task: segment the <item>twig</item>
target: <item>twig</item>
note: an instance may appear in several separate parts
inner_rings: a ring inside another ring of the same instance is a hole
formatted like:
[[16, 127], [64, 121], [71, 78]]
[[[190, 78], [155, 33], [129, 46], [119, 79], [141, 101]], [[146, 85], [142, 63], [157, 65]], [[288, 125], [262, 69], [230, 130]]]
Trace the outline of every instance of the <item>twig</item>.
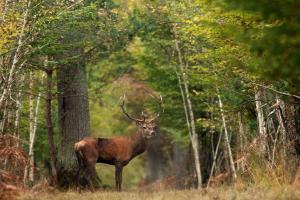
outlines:
[[299, 99], [300, 99], [300, 96], [288, 93], [289, 92], [285, 92], [279, 91], [277, 90], [261, 84], [252, 82], [252, 84], [262, 87], [262, 88], [270, 90], [276, 93], [292, 97]]

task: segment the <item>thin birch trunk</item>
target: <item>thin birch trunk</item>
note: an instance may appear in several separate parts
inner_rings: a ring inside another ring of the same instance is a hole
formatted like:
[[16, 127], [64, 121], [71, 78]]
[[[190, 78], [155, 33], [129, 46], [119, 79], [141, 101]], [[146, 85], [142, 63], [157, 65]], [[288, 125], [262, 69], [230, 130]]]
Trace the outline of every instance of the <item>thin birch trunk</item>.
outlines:
[[[20, 114], [22, 107], [22, 89], [24, 84], [25, 74], [23, 74], [21, 78], [20, 85], [20, 89], [17, 95], [16, 102], [16, 106], [17, 106], [15, 115], [16, 117], [15, 116], [14, 129], [14, 136], [18, 138], [19, 138], [19, 128], [20, 118]], [[18, 147], [19, 145], [19, 139], [18, 141]]]
[[[245, 136], [243, 123], [242, 120], [241, 112], [238, 112], [239, 129], [239, 138], [240, 152], [242, 156], [245, 152], [244, 151], [244, 136]], [[241, 161], [241, 169], [243, 173], [245, 170], [245, 165], [244, 161], [245, 160]], [[239, 169], [239, 164], [238, 167]]]
[[[2, 120], [0, 126], [0, 130], [1, 134], [5, 134], [4, 131], [5, 131], [5, 127], [7, 118], [8, 108], [7, 109], [8, 105], [7, 105], [8, 103], [6, 99], [5, 98], [4, 103], [3, 113]], [[1, 106], [0, 108], [1, 110]]]
[[232, 174], [234, 181], [237, 177], [236, 171], [234, 163], [233, 157], [229, 140], [228, 132], [226, 122], [225, 116], [223, 108], [223, 105], [219, 92], [218, 88], [217, 90], [217, 94], [219, 103], [219, 106], [221, 114], [222, 120], [225, 136], [225, 140], [227, 147], [229, 156], [230, 166], [232, 173]]
[[0, 107], [1, 109], [4, 101], [10, 93], [11, 91], [14, 75], [17, 65], [18, 62], [20, 57], [21, 49], [23, 45], [26, 25], [27, 25], [29, 10], [31, 3], [31, 2], [32, 1], [28, 0], [27, 7], [24, 14], [23, 18], [23, 22], [20, 35], [18, 41], [17, 47], [15, 52], [14, 55], [11, 68], [9, 72], [8, 80], [7, 81], [6, 86], [4, 86], [3, 92], [0, 98]]
[[[32, 159], [33, 155], [32, 154], [32, 141], [34, 117], [34, 102], [33, 95], [29, 95], [29, 151], [28, 155], [29, 159], [29, 163], [25, 166], [23, 182], [25, 186], [26, 185], [28, 181], [29, 170], [31, 169], [32, 161], [33, 163]], [[33, 75], [31, 71], [29, 74], [29, 90], [32, 90], [33, 88]]]
[[280, 125], [279, 125], [276, 132], [275, 133], [275, 137], [273, 141], [273, 146], [272, 150], [271, 154], [272, 152], [271, 159], [271, 163], [272, 167], [275, 166], [275, 159], [276, 147], [278, 146], [276, 146], [278, 142], [278, 137], [280, 129]]
[[[192, 107], [191, 98], [190, 100], [189, 93], [188, 84], [186, 78], [186, 74], [184, 70], [184, 64], [182, 59], [182, 55], [180, 50], [178, 41], [179, 40], [175, 39], [175, 46], [178, 56], [179, 61], [180, 73], [181, 76], [177, 76], [182, 84], [183, 84], [184, 88], [184, 93], [182, 89], [181, 93], [185, 98], [187, 107], [186, 108], [187, 111], [189, 116], [190, 124], [190, 138], [193, 150], [194, 156], [195, 165], [197, 177], [198, 187], [198, 189], [201, 189], [202, 185], [201, 167], [200, 163], [199, 152], [199, 147], [198, 136], [196, 133], [194, 115]], [[176, 30], [173, 31], [176, 32]], [[182, 76], [182, 81], [181, 79]]]
[[[186, 98], [182, 85], [181, 77], [180, 76], [176, 69], [175, 68], [176, 76], [177, 74], [178, 83], [180, 90], [181, 95], [184, 109], [185, 116], [188, 130], [189, 137], [191, 138], [191, 127], [189, 117], [188, 110], [186, 102]], [[176, 166], [174, 166], [180, 169], [177, 169], [175, 173], [176, 173], [176, 187], [179, 188], [182, 186], [182, 179], [181, 175], [182, 171], [181, 167], [177, 166], [179, 164], [177, 163], [175, 164]], [[175, 151], [174, 152], [175, 154], [174, 155], [178, 154], [179, 151], [180, 153], [180, 150], [178, 150], [178, 144], [176, 144], [174, 148]]]
[[31, 145], [29, 150], [30, 160], [31, 161], [30, 166], [29, 175], [29, 179], [32, 183], [34, 180], [34, 171], [35, 167], [34, 162], [34, 145], [36, 136], [37, 124], [38, 115], [39, 109], [40, 100], [41, 96], [41, 92], [39, 92], [36, 102], [34, 114], [33, 130], [32, 139], [30, 142], [30, 146]]
[[210, 174], [207, 185], [207, 188], [209, 188], [212, 176], [213, 176], [214, 169], [216, 165], [216, 162], [219, 148], [222, 136], [222, 131], [221, 129], [219, 136], [218, 142], [216, 147], [213, 159], [213, 163], [210, 171]]
[[268, 138], [268, 141], [272, 141], [266, 143], [267, 145], [266, 144], [267, 149], [266, 153], [268, 157], [268, 160], [271, 161], [271, 166], [272, 168], [275, 162], [275, 152], [277, 145], [278, 134], [280, 130], [280, 126], [278, 126], [277, 131], [274, 124], [273, 119], [271, 116], [272, 114], [276, 112], [276, 109], [275, 109], [269, 113], [266, 119], [266, 134]]
[[287, 137], [286, 139], [287, 132], [283, 117], [283, 115], [281, 107], [282, 102], [281, 101], [278, 96], [277, 94], [276, 99], [276, 103], [278, 106], [278, 108], [276, 114], [280, 127], [282, 139], [283, 151], [283, 158], [286, 158], [287, 153], [285, 152], [287, 152], [286, 148], [287, 144]]
[[[31, 168], [34, 167], [34, 161], [32, 147], [33, 149], [33, 138], [34, 116], [34, 99], [33, 95], [29, 95], [29, 154], [28, 152], [29, 159], [29, 163], [25, 171], [26, 176], [26, 181], [27, 179], [29, 174], [29, 171], [31, 171]], [[30, 72], [29, 77], [29, 90], [33, 90], [33, 74], [34, 73]]]
[[53, 137], [53, 133], [52, 116], [51, 106], [52, 98], [52, 70], [48, 70], [50, 71], [46, 71], [47, 75], [47, 87], [46, 100], [45, 115], [47, 126], [48, 143], [49, 149], [50, 159], [51, 171], [53, 183], [55, 186], [58, 182], [57, 171], [56, 167], [57, 155]]
[[260, 150], [262, 154], [265, 154], [266, 150], [266, 146], [265, 141], [264, 139], [266, 134], [266, 130], [264, 116], [262, 108], [262, 104], [261, 102], [262, 96], [262, 92], [261, 90], [257, 90], [255, 93], [255, 100], [257, 116], [258, 130], [260, 138]]
[[[27, 175], [29, 178], [30, 182], [34, 182], [34, 167], [35, 169], [34, 160], [34, 146], [36, 134], [37, 127], [37, 123], [39, 108], [40, 100], [41, 96], [41, 92], [40, 91], [36, 99], [36, 103], [34, 105], [34, 100], [32, 95], [29, 96], [29, 110], [30, 114], [29, 119], [29, 129], [30, 133], [29, 144], [29, 162], [28, 166], [25, 167], [24, 179], [24, 183], [28, 182], [27, 181]], [[31, 73], [30, 76], [30, 84], [29, 88], [32, 89], [33, 89], [33, 78]], [[42, 76], [42, 81], [44, 77], [45, 76]]]
[[183, 104], [186, 120], [187, 125], [189, 134], [191, 136], [192, 133], [191, 128], [189, 117], [187, 105], [186, 101], [186, 97], [183, 89], [182, 84], [181, 78], [177, 71], [175, 69], [177, 77], [180, 90], [182, 98]]
[[2, 12], [2, 23], [4, 23], [6, 19], [5, 20], [9, 7], [9, 0], [5, 0], [5, 2]]

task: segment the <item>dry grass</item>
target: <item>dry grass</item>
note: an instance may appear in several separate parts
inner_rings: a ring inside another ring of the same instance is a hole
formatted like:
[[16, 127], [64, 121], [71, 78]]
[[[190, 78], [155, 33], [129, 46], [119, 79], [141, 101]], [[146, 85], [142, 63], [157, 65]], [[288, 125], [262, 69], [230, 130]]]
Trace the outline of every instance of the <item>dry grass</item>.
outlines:
[[88, 192], [84, 192], [80, 193], [72, 191], [66, 192], [37, 193], [30, 193], [26, 194], [19, 199], [22, 200], [70, 200], [68, 199], [77, 200], [120, 200], [124, 199], [137, 200], [193, 200], [199, 199], [204, 200], [212, 199], [216, 200], [227, 199], [236, 199], [234, 200], [243, 199], [256, 200], [267, 199], [265, 200], [274, 199], [300, 199], [300, 189], [290, 188], [292, 187], [286, 188], [282, 187], [278, 188], [267, 189], [257, 188], [250, 188], [243, 190], [238, 190], [230, 188], [218, 188], [206, 190], [200, 192], [196, 190], [170, 190], [151, 192], [129, 191], [122, 192], [120, 193], [112, 191], [99, 191], [94, 193]]

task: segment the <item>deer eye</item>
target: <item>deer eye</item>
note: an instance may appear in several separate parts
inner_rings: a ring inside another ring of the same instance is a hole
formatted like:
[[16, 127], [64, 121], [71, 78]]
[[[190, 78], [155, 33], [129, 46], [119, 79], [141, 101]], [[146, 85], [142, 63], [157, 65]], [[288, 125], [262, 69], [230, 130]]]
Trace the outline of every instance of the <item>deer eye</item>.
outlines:
[[143, 127], [143, 129], [146, 129], [146, 127]]

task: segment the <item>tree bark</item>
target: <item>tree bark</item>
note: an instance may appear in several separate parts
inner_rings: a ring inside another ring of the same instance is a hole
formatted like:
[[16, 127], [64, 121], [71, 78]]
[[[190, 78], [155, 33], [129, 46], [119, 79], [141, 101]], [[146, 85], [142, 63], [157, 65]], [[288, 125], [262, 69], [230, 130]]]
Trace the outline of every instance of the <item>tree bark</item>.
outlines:
[[255, 93], [255, 100], [257, 116], [258, 131], [260, 138], [260, 152], [263, 156], [266, 152], [266, 148], [265, 139], [264, 140], [266, 133], [266, 129], [264, 116], [262, 106], [262, 90], [257, 90]]
[[[238, 142], [240, 147], [239, 148], [240, 155], [243, 156], [244, 152], [245, 154], [244, 147], [244, 142], [245, 134], [244, 127], [242, 119], [242, 115], [241, 112], [238, 112], [239, 129], [239, 140]], [[237, 170], [241, 169], [243, 173], [245, 170], [245, 163], [243, 159], [241, 162], [237, 164]]]
[[[184, 89], [184, 91], [182, 87], [180, 88], [184, 103], [186, 115], [188, 123], [186, 124], [190, 124], [190, 131], [189, 133], [192, 146], [194, 155], [195, 166], [198, 185], [197, 183], [197, 188], [200, 189], [202, 188], [202, 181], [201, 168], [199, 154], [199, 145], [198, 136], [196, 132], [194, 116], [191, 99], [190, 100], [188, 85], [187, 80], [186, 73], [184, 69], [184, 65], [180, 48], [178, 40], [175, 38], [175, 48], [177, 52], [178, 56], [180, 72], [180, 76], [179, 74], [178, 79], [180, 85], [183, 84]], [[176, 29], [174, 26], [174, 33], [176, 38]]]
[[[76, 183], [77, 160], [74, 151], [74, 143], [85, 137], [89, 136], [89, 110], [87, 86], [85, 67], [85, 63], [83, 59], [71, 61], [67, 64], [60, 66], [57, 71], [58, 106], [59, 124], [61, 140], [60, 150], [59, 148], [58, 176], [59, 186], [68, 186], [71, 184]], [[80, 55], [81, 52], [73, 50], [76, 52], [68, 52], [70, 57], [74, 57]]]
[[276, 111], [276, 115], [278, 122], [280, 126], [280, 130], [282, 138], [281, 137], [282, 141], [282, 146], [283, 154], [283, 158], [286, 158], [287, 152], [287, 134], [286, 125], [285, 125], [282, 111], [281, 106], [282, 103], [277, 94], [276, 97], [276, 103], [278, 106], [277, 110]]
[[297, 130], [296, 118], [295, 107], [290, 102], [286, 102], [285, 104], [285, 108], [287, 127], [287, 133], [288, 133], [287, 137], [288, 141], [289, 141], [288, 146], [292, 146], [293, 148], [292, 154], [299, 156], [300, 154], [298, 140], [299, 142], [299, 134]]
[[52, 76], [53, 72], [52, 70], [48, 70], [47, 72], [46, 70], [47, 78], [47, 84], [45, 104], [46, 104], [45, 109], [45, 115], [47, 126], [47, 131], [48, 141], [50, 160], [51, 172], [52, 180], [52, 184], [55, 185], [56, 185], [58, 181], [57, 174], [57, 170], [56, 166], [57, 158], [56, 150], [54, 142], [53, 133], [52, 114]]
[[2, 119], [0, 125], [0, 132], [1, 134], [5, 134], [5, 128], [7, 119], [7, 115], [9, 111], [7, 110], [9, 110], [8, 106], [8, 102], [5, 98], [4, 100], [4, 108], [1, 108], [0, 106], [0, 110], [1, 109], [3, 113], [2, 115]]
[[[24, 183], [27, 183], [27, 177], [29, 177], [29, 180], [32, 184], [34, 181], [34, 171], [35, 167], [34, 158], [34, 145], [36, 136], [37, 124], [37, 120], [38, 116], [41, 93], [40, 91], [36, 99], [36, 103], [34, 105], [34, 99], [32, 95], [29, 96], [29, 110], [30, 114], [29, 119], [29, 134], [30, 132], [29, 141], [29, 154], [28, 152], [29, 160], [29, 164], [25, 167], [24, 178]], [[33, 76], [31, 72], [30, 75], [30, 79], [29, 88], [32, 89], [33, 89]], [[42, 76], [42, 81], [44, 77], [45, 76]]]
[[[20, 81], [20, 89], [17, 95], [16, 100], [16, 110], [15, 114], [14, 131], [14, 137], [15, 135], [18, 139], [19, 137], [19, 130], [20, 118], [20, 114], [22, 107], [22, 90], [24, 83], [25, 78], [25, 74], [23, 74]], [[19, 142], [18, 140], [18, 145], [16, 146], [19, 146]]]
[[24, 14], [23, 18], [23, 22], [20, 35], [18, 41], [17, 47], [13, 57], [12, 65], [10, 69], [8, 77], [7, 82], [4, 87], [3, 92], [0, 98], [0, 109], [2, 108], [3, 104], [3, 103], [9, 94], [10, 94], [14, 76], [18, 61], [19, 61], [20, 57], [21, 49], [24, 44], [23, 45], [24, 41], [25, 29], [27, 24], [28, 18], [29, 9], [32, 1], [28, 0], [27, 7]]
[[[33, 145], [32, 141], [33, 133], [34, 113], [34, 102], [33, 95], [29, 95], [29, 150], [28, 154], [29, 160], [28, 164], [25, 167], [24, 173], [24, 177], [23, 181], [25, 185], [26, 184], [28, 183], [28, 179], [29, 171], [31, 167], [34, 163], [33, 162], [33, 150], [32, 152]], [[32, 90], [33, 88], [33, 76], [32, 72], [29, 72], [29, 90]], [[34, 167], [33, 165], [32, 167]]]
[[229, 139], [227, 127], [226, 122], [225, 116], [223, 108], [223, 104], [220, 96], [219, 93], [218, 89], [217, 88], [218, 96], [217, 94], [218, 98], [219, 104], [222, 120], [224, 131], [225, 141], [227, 148], [230, 164], [230, 166], [232, 174], [233, 179], [236, 180], [237, 176], [235, 167], [232, 153]]
[[214, 169], [216, 165], [217, 157], [220, 144], [222, 137], [222, 131], [221, 129], [219, 136], [219, 137], [216, 148], [214, 152], [213, 158], [213, 162], [210, 173], [209, 178], [207, 183], [207, 187], [205, 188], [209, 188], [212, 176], [213, 176]]
[[4, 6], [2, 10], [2, 18], [0, 22], [0, 24], [5, 22], [6, 21], [5, 17], [6, 18], [7, 13], [9, 9], [9, 0], [5, 0]]
[[36, 100], [36, 104], [35, 106], [34, 113], [33, 130], [32, 137], [30, 143], [30, 149], [29, 153], [30, 157], [30, 165], [29, 178], [32, 183], [34, 180], [34, 171], [35, 167], [34, 162], [34, 145], [36, 136], [37, 124], [37, 120], [38, 116], [39, 108], [41, 93], [40, 91]]

